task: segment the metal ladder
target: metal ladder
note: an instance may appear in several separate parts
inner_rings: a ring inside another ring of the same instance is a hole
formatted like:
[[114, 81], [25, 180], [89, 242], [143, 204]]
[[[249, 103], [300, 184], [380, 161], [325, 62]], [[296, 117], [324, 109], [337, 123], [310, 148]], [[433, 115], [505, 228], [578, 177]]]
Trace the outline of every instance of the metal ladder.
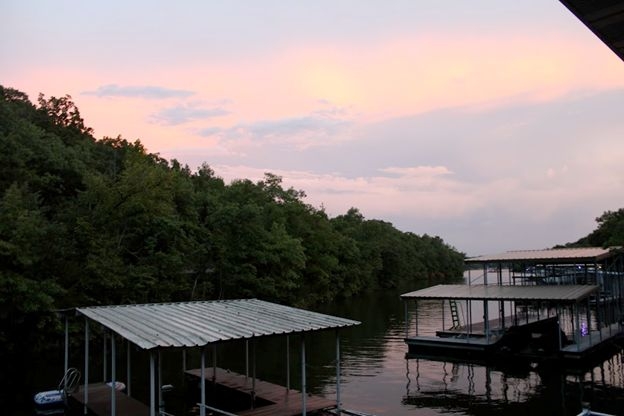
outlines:
[[449, 329], [459, 329], [461, 326], [461, 322], [460, 322], [458, 309], [456, 300], [450, 299], [449, 302], [450, 311], [453, 324], [451, 328]]
[[58, 388], [58, 390], [62, 392], [63, 399], [66, 403], [68, 396], [78, 391], [79, 381], [80, 383], [81, 373], [75, 368], [68, 368], [60, 382]]

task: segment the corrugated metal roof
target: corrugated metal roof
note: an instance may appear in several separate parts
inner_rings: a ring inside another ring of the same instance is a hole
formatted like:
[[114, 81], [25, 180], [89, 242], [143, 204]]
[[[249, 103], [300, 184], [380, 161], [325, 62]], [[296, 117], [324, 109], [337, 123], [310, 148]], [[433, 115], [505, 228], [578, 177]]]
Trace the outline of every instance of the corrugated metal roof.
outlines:
[[597, 262], [622, 252], [620, 247], [605, 248], [597, 247], [589, 247], [587, 248], [568, 248], [535, 250], [510, 251], [500, 254], [480, 256], [466, 259], [466, 262], [473, 263], [519, 262], [538, 262], [536, 261], [550, 262], [571, 263], [588, 261], [593, 262]]
[[144, 349], [163, 347], [191, 347], [204, 346], [215, 342], [281, 334], [297, 333], [357, 325], [361, 322], [254, 299], [232, 300], [109, 306], [78, 308], [77, 312], [97, 322], [140, 347]]
[[598, 290], [598, 286], [594, 285], [554, 285], [520, 286], [478, 285], [437, 285], [431, 287], [407, 293], [400, 296], [404, 299], [432, 299], [481, 300], [504, 300], [509, 301], [514, 300], [576, 302], [582, 300]]
[[597, 36], [624, 61], [624, 1], [620, 0], [561, 0], [562, 3], [573, 13]]

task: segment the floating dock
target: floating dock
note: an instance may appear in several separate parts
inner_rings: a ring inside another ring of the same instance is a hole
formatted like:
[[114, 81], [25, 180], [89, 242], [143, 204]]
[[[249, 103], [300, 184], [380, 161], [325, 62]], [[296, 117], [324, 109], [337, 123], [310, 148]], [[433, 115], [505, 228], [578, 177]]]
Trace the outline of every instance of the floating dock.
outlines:
[[[99, 416], [107, 416], [113, 414], [111, 404], [111, 387], [103, 383], [88, 384], [88, 402], [86, 406], [90, 413]], [[116, 413], [120, 415], [148, 416], [150, 412], [149, 406], [121, 392], [115, 390], [115, 399]], [[69, 396], [70, 404], [71, 409], [76, 404], [83, 408], [85, 403], [84, 388], [82, 385], [77, 392]]]
[[[575, 364], [620, 344], [624, 339], [624, 257], [622, 248], [609, 249], [597, 248], [577, 248], [510, 252], [492, 256], [483, 256], [466, 261], [483, 267], [483, 275], [479, 276], [480, 284], [474, 284], [469, 273], [466, 285], [439, 285], [403, 294], [405, 306], [405, 341], [408, 346], [408, 357], [430, 357], [498, 360], [512, 362], [517, 359], [531, 362], [556, 361], [564, 365]], [[419, 332], [418, 305], [419, 301], [442, 302], [441, 329], [432, 333]], [[415, 304], [410, 313], [409, 304]], [[493, 271], [494, 279], [488, 277]]]
[[[210, 368], [205, 370], [204, 376], [207, 387], [215, 383], [219, 386], [242, 393], [249, 397], [248, 402], [251, 406], [253, 396], [256, 407], [234, 412], [239, 416], [293, 416], [302, 414], [302, 397], [301, 392], [276, 384], [255, 378], [255, 381], [250, 377], [220, 368]], [[312, 413], [336, 407], [336, 402], [319, 395], [306, 394], [306, 412]], [[197, 368], [184, 372], [198, 383], [201, 377], [201, 369]]]

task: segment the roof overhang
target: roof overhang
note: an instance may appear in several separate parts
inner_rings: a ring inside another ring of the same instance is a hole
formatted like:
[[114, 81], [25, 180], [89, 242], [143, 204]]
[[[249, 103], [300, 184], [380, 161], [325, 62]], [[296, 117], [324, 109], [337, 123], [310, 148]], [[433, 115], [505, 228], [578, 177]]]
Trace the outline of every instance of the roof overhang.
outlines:
[[89, 319], [98, 323], [143, 349], [187, 347], [199, 347], [218, 342], [267, 336], [298, 333], [353, 326], [361, 323], [356, 321], [254, 299], [233, 300], [110, 306], [76, 308], [77, 314], [83, 315]]
[[621, 59], [624, 60], [624, 1], [620, 0], [559, 0]]
[[495, 263], [539, 263], [574, 264], [597, 263], [622, 253], [622, 247], [603, 248], [599, 247], [588, 247], [586, 248], [567, 248], [536, 250], [532, 250], [510, 251], [498, 254], [481, 256], [465, 259], [466, 263], [480, 264]]
[[434, 299], [499, 301], [547, 301], [565, 303], [576, 303], [588, 297], [598, 291], [599, 287], [595, 285], [553, 285], [519, 286], [481, 285], [463, 285], [438, 285], [404, 294], [400, 297], [405, 300]]

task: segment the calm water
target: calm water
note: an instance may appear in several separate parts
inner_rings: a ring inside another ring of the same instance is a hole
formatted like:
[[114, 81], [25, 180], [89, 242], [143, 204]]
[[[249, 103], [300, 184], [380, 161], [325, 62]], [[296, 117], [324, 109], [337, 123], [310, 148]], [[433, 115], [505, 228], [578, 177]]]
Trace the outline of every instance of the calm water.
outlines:
[[[373, 295], [322, 307], [319, 311], [362, 321], [362, 325], [341, 331], [342, 362], [341, 393], [344, 407], [381, 415], [500, 415], [576, 415], [581, 411], [581, 401], [590, 401], [594, 410], [624, 416], [624, 356], [619, 352], [590, 369], [573, 374], [529, 368], [510, 371], [476, 365], [433, 361], [422, 359], [404, 359], [407, 348], [403, 341], [405, 324], [403, 305], [396, 292]], [[333, 331], [310, 335], [306, 338], [308, 390], [335, 397], [335, 336]], [[27, 367], [16, 380], [22, 394], [17, 409], [8, 414], [32, 415], [30, 404], [24, 402], [31, 392], [53, 388], [62, 371], [62, 350], [57, 357], [39, 357], [35, 370]], [[259, 340], [257, 347], [257, 377], [282, 384], [286, 383], [286, 347], [285, 338]], [[220, 346], [217, 351], [218, 365], [245, 373], [244, 344], [240, 344]], [[147, 358], [138, 352], [133, 352], [132, 374], [134, 395], [147, 399]], [[185, 384], [181, 371], [181, 354], [177, 352], [163, 353], [163, 382], [179, 387]], [[437, 329], [440, 324], [441, 302], [419, 302], [419, 324], [423, 331]], [[300, 386], [299, 336], [290, 338], [291, 385], [296, 389]], [[193, 414], [184, 395], [177, 389], [168, 399], [167, 410], [179, 415]], [[81, 369], [81, 348], [77, 346], [71, 353], [71, 364]], [[101, 363], [91, 367], [92, 380], [102, 379]], [[199, 367], [197, 354], [188, 354], [187, 367]], [[118, 375], [124, 377], [124, 359], [119, 359]], [[98, 345], [91, 348], [94, 355]]]
[[[345, 407], [371, 412], [380, 415], [492, 415], [504, 413], [508, 415], [578, 415], [583, 401], [590, 402], [593, 410], [624, 415], [624, 357], [620, 351], [586, 371], [565, 372], [535, 368], [504, 370], [477, 365], [433, 361], [422, 359], [405, 359], [406, 346], [403, 341], [405, 324], [403, 304], [394, 296], [381, 296], [370, 300], [360, 299], [332, 308], [328, 312], [361, 320], [363, 325], [345, 334], [343, 345], [343, 364], [344, 368], [341, 393]], [[419, 329], [426, 333], [440, 328], [441, 314], [441, 302], [421, 302], [419, 304]], [[323, 391], [331, 395], [335, 390], [330, 384], [335, 378], [327, 380]]]

